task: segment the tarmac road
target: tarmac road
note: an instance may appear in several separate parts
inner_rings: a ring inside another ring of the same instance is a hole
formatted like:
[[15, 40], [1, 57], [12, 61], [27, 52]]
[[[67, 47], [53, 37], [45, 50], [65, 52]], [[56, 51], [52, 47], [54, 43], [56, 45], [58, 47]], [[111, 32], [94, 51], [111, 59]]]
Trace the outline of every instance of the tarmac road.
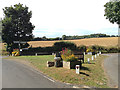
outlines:
[[2, 60], [2, 88], [69, 88], [73, 87], [73, 86], [58, 82], [55, 81], [46, 76], [39, 72], [38, 72], [30, 67], [27, 66], [18, 62], [10, 60]]
[[119, 59], [117, 58], [120, 58], [120, 53], [119, 55], [117, 54], [104, 54], [109, 56], [110, 56], [110, 57], [104, 60], [104, 67], [107, 77], [108, 75], [109, 82], [109, 86], [112, 87], [118, 87], [118, 61]]

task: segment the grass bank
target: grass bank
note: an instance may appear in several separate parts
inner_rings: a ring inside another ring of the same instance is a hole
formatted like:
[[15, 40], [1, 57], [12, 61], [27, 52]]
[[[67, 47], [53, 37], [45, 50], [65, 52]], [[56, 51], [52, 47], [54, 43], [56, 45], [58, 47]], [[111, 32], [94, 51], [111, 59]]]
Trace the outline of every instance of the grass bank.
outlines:
[[62, 82], [74, 84], [87, 85], [87, 86], [103, 88], [108, 88], [107, 84], [107, 80], [104, 74], [104, 71], [102, 67], [102, 63], [103, 61], [107, 56], [102, 55], [98, 57], [93, 61], [91, 59], [91, 64], [88, 64], [87, 62], [87, 58], [88, 58], [92, 59], [91, 58], [92, 55], [85, 55], [85, 63], [81, 65], [84, 67], [80, 70], [80, 75], [76, 74], [74, 69], [71, 69], [71, 70], [60, 67], [61, 68], [51, 67], [47, 67], [46, 64], [47, 61], [55, 61], [53, 60], [54, 56], [50, 55], [44, 55], [42, 56], [26, 56], [10, 57], [6, 58], [9, 59], [14, 59], [22, 61], [26, 61], [31, 63], [31, 65], [33, 65], [38, 69], [49, 76], [56, 80], [58, 80]]

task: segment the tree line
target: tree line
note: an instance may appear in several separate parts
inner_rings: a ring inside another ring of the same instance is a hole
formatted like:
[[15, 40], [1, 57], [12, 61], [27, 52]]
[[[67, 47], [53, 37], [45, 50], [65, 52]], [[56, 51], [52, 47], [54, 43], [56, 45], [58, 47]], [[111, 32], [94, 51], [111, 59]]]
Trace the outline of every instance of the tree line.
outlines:
[[60, 40], [71, 40], [80, 39], [91, 38], [95, 38], [108, 37], [118, 37], [118, 35], [111, 35], [103, 34], [99, 33], [101, 34], [93, 34], [80, 36], [77, 35], [71, 36], [62, 35], [62, 37], [50, 38], [45, 37], [47, 36], [39, 37], [34, 37], [32, 41], [47, 41]]

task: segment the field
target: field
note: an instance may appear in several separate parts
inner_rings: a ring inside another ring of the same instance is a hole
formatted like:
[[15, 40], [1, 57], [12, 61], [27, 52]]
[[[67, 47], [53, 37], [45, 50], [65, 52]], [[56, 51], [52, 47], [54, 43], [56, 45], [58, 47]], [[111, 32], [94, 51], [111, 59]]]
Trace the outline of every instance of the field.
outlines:
[[[98, 45], [107, 47], [116, 46], [114, 47], [118, 46], [118, 37], [110, 37], [106, 38], [93, 38], [85, 39], [71, 40], [65, 40], [63, 41], [67, 41], [74, 42], [77, 46], [82, 45], [90, 46], [93, 45]], [[27, 42], [31, 45], [33, 46], [31, 47], [45, 47], [52, 46], [55, 42], [59, 42], [57, 41], [29, 41], [31, 42]]]

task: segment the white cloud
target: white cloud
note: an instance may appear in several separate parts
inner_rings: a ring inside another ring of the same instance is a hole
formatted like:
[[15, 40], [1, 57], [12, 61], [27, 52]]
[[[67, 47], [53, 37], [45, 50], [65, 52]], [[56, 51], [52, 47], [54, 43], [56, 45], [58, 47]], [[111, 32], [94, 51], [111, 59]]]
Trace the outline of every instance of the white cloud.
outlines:
[[[31, 22], [35, 25], [35, 29], [34, 32], [35, 36], [41, 36], [41, 34], [52, 36], [53, 32], [55, 36], [55, 34], [59, 33], [64, 34], [62, 33], [73, 35], [78, 33], [79, 36], [83, 31], [80, 30], [84, 30], [84, 32], [84, 33], [86, 33], [85, 31], [94, 32], [104, 32], [105, 28], [117, 28], [117, 26], [115, 23], [114, 25], [109, 22], [109, 21], [105, 19], [104, 14], [104, 9], [103, 5], [110, 0], [11, 0], [13, 1], [7, 0], [1, 0], [2, 4], [0, 7], [4, 8], [2, 7], [13, 5], [20, 2], [21, 3], [29, 7], [30, 10], [32, 10], [32, 15]], [[43, 33], [41, 33], [41, 31], [46, 31]], [[2, 10], [0, 10], [0, 13], [2, 13]], [[1, 15], [0, 17], [2, 17]]]

